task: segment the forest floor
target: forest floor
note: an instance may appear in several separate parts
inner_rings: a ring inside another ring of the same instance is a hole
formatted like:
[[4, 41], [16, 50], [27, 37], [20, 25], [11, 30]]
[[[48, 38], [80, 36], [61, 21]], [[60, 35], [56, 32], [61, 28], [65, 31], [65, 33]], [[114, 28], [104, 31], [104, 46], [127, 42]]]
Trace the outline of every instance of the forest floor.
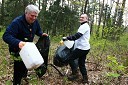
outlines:
[[[70, 74], [71, 73], [70, 68], [69, 66], [64, 67], [60, 68], [61, 67], [57, 67], [63, 74], [67, 74], [64, 76], [59, 75], [58, 71], [53, 68], [53, 67], [49, 65], [48, 68], [47, 72], [40, 78], [38, 78], [34, 70], [28, 72], [28, 77], [22, 81], [23, 85], [86, 85], [88, 84], [83, 84], [81, 83], [82, 77], [80, 73], [79, 74], [79, 78], [73, 81], [69, 81], [66, 76]], [[104, 75], [105, 71], [106, 73], [106, 69], [100, 66], [98, 66], [94, 63], [92, 62], [94, 61], [90, 59], [92, 58], [88, 58], [87, 61], [86, 65], [88, 74], [89, 82], [89, 84], [87, 85], [128, 85], [128, 75], [123, 75], [120, 79], [118, 78], [117, 80], [117, 78], [110, 80], [112, 81], [107, 80], [106, 76], [105, 78]], [[6, 44], [2, 41], [0, 41], [1, 45], [1, 52], [0, 56], [3, 58], [0, 58], [0, 85], [12, 85], [13, 73], [13, 63], [10, 57], [8, 50], [7, 44]], [[51, 45], [49, 53], [49, 57], [48, 64], [53, 63], [53, 57], [56, 50], [59, 45], [60, 44], [51, 43]], [[29, 83], [29, 84], [26, 83], [30, 82]], [[28, 81], [25, 81], [26, 80]]]

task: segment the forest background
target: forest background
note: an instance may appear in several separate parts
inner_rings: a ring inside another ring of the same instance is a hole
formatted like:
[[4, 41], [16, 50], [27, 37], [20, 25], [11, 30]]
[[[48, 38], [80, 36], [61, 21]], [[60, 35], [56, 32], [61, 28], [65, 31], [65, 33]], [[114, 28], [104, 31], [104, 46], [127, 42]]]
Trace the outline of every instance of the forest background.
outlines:
[[[0, 84], [4, 84], [11, 85], [13, 69], [12, 68], [13, 64], [11, 59], [9, 55], [7, 44], [3, 42], [2, 37], [3, 33], [8, 25], [9, 25], [14, 18], [22, 14], [24, 14], [24, 10], [27, 5], [30, 4], [37, 4], [40, 10], [40, 13], [38, 17], [42, 30], [50, 35], [51, 43], [49, 55], [49, 63], [52, 63], [53, 59], [53, 57], [58, 46], [59, 46], [59, 42], [62, 38], [64, 36], [70, 35], [76, 32], [80, 24], [79, 21], [78, 23], [80, 14], [84, 13], [88, 14], [89, 18], [89, 24], [91, 28], [91, 40], [90, 38], [91, 48], [89, 55], [88, 53], [87, 61], [87, 65], [90, 84], [91, 85], [101, 85], [105, 84], [110, 85], [127, 85], [128, 83], [128, 25], [128, 13], [127, 0], [1, 0], [0, 5]], [[29, 81], [30, 83], [35, 85], [44, 84], [46, 85], [50, 83], [50, 85], [55, 85], [60, 84], [58, 85], [79, 84], [77, 83], [82, 84], [79, 81], [73, 82], [68, 81], [67, 78], [59, 76], [59, 75], [55, 70], [51, 70], [54, 68], [49, 67], [48, 72], [45, 74], [44, 79], [41, 80], [37, 78], [35, 78], [34, 71], [30, 73], [34, 75], [31, 75]], [[69, 67], [65, 67], [63, 68], [59, 68], [62, 72], [66, 72]], [[37, 40], [36, 38], [35, 41]]]

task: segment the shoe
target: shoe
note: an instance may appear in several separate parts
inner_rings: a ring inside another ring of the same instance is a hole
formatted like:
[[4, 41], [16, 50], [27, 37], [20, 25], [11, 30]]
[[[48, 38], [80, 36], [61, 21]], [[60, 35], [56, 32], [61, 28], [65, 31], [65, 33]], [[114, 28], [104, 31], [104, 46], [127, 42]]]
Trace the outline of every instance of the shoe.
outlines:
[[72, 81], [78, 78], [78, 75], [77, 74], [73, 74], [69, 76], [68, 75], [68, 80]]
[[89, 81], [88, 80], [84, 80], [83, 78], [82, 83], [85, 84], [85, 83], [89, 84]]
[[89, 84], [88, 77], [89, 76], [85, 75], [83, 77], [82, 83], [84, 83], [85, 85], [85, 83]]

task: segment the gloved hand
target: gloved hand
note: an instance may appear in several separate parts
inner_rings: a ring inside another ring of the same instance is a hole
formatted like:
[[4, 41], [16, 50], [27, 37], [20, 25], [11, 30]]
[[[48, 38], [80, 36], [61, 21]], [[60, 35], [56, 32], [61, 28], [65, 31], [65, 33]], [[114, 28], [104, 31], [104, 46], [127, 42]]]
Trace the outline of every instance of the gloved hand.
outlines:
[[62, 39], [63, 41], [67, 41], [68, 40], [67, 37], [63, 37]]

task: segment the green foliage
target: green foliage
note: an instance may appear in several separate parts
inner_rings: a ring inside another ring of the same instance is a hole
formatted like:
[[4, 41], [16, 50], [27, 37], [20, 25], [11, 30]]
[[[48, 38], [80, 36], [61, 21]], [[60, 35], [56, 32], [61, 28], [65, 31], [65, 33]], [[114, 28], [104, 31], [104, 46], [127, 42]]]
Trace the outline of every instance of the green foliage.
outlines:
[[67, 85], [68, 83], [68, 79], [65, 75], [65, 77], [63, 77], [63, 85]]
[[[3, 31], [5, 27], [0, 25], [0, 32], [1, 32]], [[1, 34], [1, 33], [0, 33], [0, 34]]]
[[115, 78], [120, 76], [120, 74], [111, 72], [109, 72], [105, 74], [109, 77], [114, 77]]
[[[25, 7], [23, 5], [21, 0], [7, 0], [5, 3], [5, 8], [4, 13], [5, 11], [5, 16], [4, 20], [6, 21], [4, 21], [5, 25], [4, 23], [5, 26], [9, 24], [14, 18], [24, 13], [24, 9]], [[18, 10], [17, 11], [17, 9], [18, 9]], [[6, 22], [6, 23], [5, 24], [5, 22]]]
[[111, 56], [107, 56], [108, 63], [107, 66], [108, 67], [111, 69], [113, 70], [111, 71], [119, 72], [119, 71], [124, 73], [125, 69], [125, 65], [124, 67], [121, 63], [121, 66], [118, 62], [116, 57]]
[[7, 80], [5, 84], [6, 85], [12, 85], [12, 81], [11, 80]]
[[57, 43], [61, 41], [63, 36], [61, 35], [57, 36], [54, 36], [50, 37], [51, 41], [55, 43]]
[[109, 69], [107, 73], [106, 71], [104, 76], [105, 80], [104, 78], [105, 81], [103, 81], [107, 84], [110, 84], [110, 82], [115, 82], [115, 84], [117, 84], [119, 83], [114, 81], [118, 81], [118, 78], [122, 76], [121, 75], [125, 73], [125, 65], [124, 67], [120, 61], [119, 63], [117, 57], [111, 56], [107, 56], [107, 61], [108, 61], [106, 65], [107, 68]]
[[0, 37], [1, 39], [4, 32], [3, 30], [1, 33], [0, 31]]
[[6, 75], [8, 72], [8, 68], [6, 67], [10, 64], [9, 63], [6, 58], [5, 56], [8, 54], [4, 52], [6, 52], [5, 48], [7, 48], [7, 45], [4, 45], [4, 43], [2, 39], [2, 36], [4, 32], [4, 31], [3, 29], [1, 33], [0, 31], [0, 75], [3, 76], [1, 75]]
[[76, 11], [72, 10], [67, 6], [63, 6], [63, 7], [59, 5], [59, 4], [58, 0], [55, 2], [54, 3], [54, 4], [50, 6], [48, 10], [41, 10], [40, 15], [40, 17], [43, 17], [40, 19], [40, 23], [42, 23], [41, 25], [43, 29], [43, 31], [47, 32], [51, 35], [53, 36], [62, 35], [73, 33], [76, 28], [77, 28], [78, 22], [78, 18], [75, 16], [77, 15]]
[[[120, 49], [119, 47], [120, 51], [118, 53], [121, 55], [123, 55], [121, 58], [122, 61], [124, 66], [126, 66], [128, 68], [128, 57], [127, 59], [128, 55], [127, 57], [128, 49], [128, 33], [126, 32], [127, 33], [123, 33], [123, 34], [118, 42], [119, 42], [119, 45]], [[127, 70], [128, 73], [128, 69]]]
[[121, 44], [122, 44], [123, 47], [128, 48], [128, 43], [127, 45], [128, 41], [128, 33], [126, 32], [122, 34], [119, 41], [117, 41]]
[[3, 76], [1, 75], [6, 75], [8, 73], [7, 68], [8, 63], [4, 57], [2, 58], [1, 56], [0, 65], [0, 75]]
[[[29, 80], [29, 84], [30, 83], [34, 85], [44, 85], [44, 81], [42, 80], [37, 77], [34, 77], [37, 75], [31, 75]], [[25, 85], [24, 83], [23, 85]]]
[[4, 26], [0, 26], [0, 39], [5, 31], [5, 27]]
[[112, 40], [119, 40], [120, 39], [120, 35], [122, 35], [123, 29], [124, 28], [115, 27], [111, 27], [109, 28], [105, 28], [104, 31], [104, 36], [102, 37]]
[[[102, 83], [105, 84], [111, 85], [110, 81], [111, 82], [116, 83], [118, 82], [115, 82], [119, 80], [117, 79], [123, 75], [125, 75], [128, 71], [126, 67], [128, 67], [128, 61], [127, 63], [128, 59], [127, 57], [128, 47], [128, 43], [127, 45], [128, 41], [128, 33], [124, 33], [122, 34], [124, 35], [120, 36], [120, 40], [116, 41], [112, 41], [107, 39], [97, 38], [95, 37], [97, 36], [91, 35], [90, 44], [91, 44], [91, 48], [88, 56], [89, 60], [96, 64], [96, 67], [94, 69], [106, 68], [104, 69], [106, 70], [102, 72], [104, 73], [103, 75], [101, 74], [103, 76], [101, 80], [103, 80]], [[110, 56], [107, 55], [112, 55]]]

